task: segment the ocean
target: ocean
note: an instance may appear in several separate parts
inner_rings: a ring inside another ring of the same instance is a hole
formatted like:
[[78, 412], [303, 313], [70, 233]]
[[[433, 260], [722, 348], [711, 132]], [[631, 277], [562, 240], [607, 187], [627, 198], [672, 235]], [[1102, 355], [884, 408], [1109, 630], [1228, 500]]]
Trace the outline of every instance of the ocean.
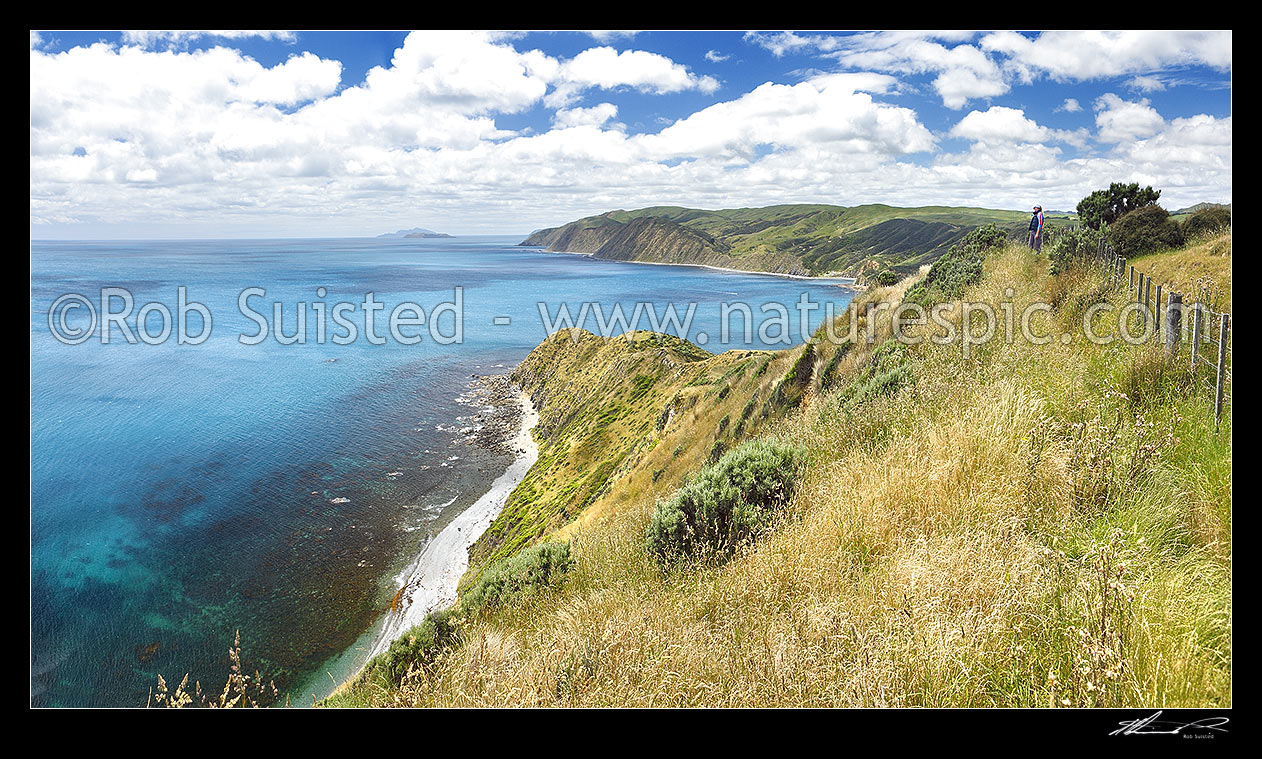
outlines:
[[[439, 529], [480, 497], [511, 461], [507, 454], [470, 444], [467, 432], [479, 410], [469, 391], [474, 376], [507, 373], [545, 337], [562, 303], [592, 331], [622, 332], [610, 313], [616, 303], [645, 330], [673, 304], [680, 319], [695, 308], [686, 336], [711, 350], [789, 347], [822, 323], [826, 303], [839, 315], [853, 294], [834, 283], [688, 267], [619, 263], [516, 247], [517, 237], [497, 237], [101, 242], [31, 242], [31, 702], [37, 706], [144, 706], [160, 673], [173, 685], [187, 673], [209, 690], [221, 689], [228, 670], [227, 651], [239, 630], [245, 665], [289, 692], [320, 674], [371, 629], [391, 603], [399, 574]], [[754, 318], [749, 342], [741, 315], [732, 318], [728, 342], [720, 339], [722, 304], [746, 303]], [[819, 305], [802, 324], [802, 296]], [[123, 312], [130, 296], [131, 315], [110, 321], [102, 311]], [[182, 302], [186, 343], [178, 341]], [[119, 288], [102, 304], [102, 288]]]

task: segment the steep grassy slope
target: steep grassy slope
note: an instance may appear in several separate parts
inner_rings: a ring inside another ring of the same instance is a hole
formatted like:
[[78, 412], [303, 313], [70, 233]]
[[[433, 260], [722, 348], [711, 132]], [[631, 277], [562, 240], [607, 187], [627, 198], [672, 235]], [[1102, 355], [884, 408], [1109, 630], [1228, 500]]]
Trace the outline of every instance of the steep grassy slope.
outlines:
[[540, 446], [540, 459], [512, 494], [501, 514], [471, 550], [471, 569], [464, 583], [471, 582], [488, 562], [507, 557], [539, 538], [573, 524], [592, 503], [609, 499], [610, 491], [633, 471], [655, 481], [671, 470], [670, 480], [721, 452], [787, 408], [792, 399], [782, 394], [772, 399], [772, 384], [792, 357], [783, 352], [735, 351], [714, 355], [686, 341], [667, 335], [639, 331], [608, 339], [577, 329], [553, 333], [513, 373], [513, 379], [530, 395], [541, 415], [534, 434]]
[[[647, 408], [621, 418], [648, 418], [688, 393], [696, 400], [667, 414], [666, 427], [605, 436], [609, 450], [632, 446], [637, 454], [625, 456], [577, 521], [551, 536], [568, 540], [573, 563], [560, 581], [455, 624], [456, 631], [439, 654], [418, 664], [397, 684], [358, 683], [339, 694], [338, 704], [465, 705], [1228, 706], [1231, 703], [1231, 421], [1216, 433], [1209, 401], [1184, 361], [1169, 363], [1157, 347], [996, 339], [965, 356], [957, 343], [904, 345], [891, 337], [888, 311], [871, 311], [875, 341], [832, 342], [777, 353], [692, 358], [684, 346], [657, 348], [622, 372], [627, 380], [598, 389], [618, 372], [611, 368], [645, 350], [588, 341], [543, 346], [553, 353], [522, 374], [555, 423], [578, 417], [581, 409], [626, 405], [643, 367], [659, 366]], [[707, 459], [717, 434], [732, 440], [749, 434], [807, 448], [810, 458], [786, 514], [771, 532], [727, 560], [702, 560], [662, 569], [645, 548], [645, 532], [657, 500], [675, 489]], [[1123, 292], [1103, 285], [1101, 273], [1081, 266], [1050, 277], [1046, 262], [1013, 245], [986, 260], [984, 278], [963, 294], [970, 301], [1058, 304], [1040, 319], [1048, 330], [1073, 333], [1087, 307], [1103, 299], [1121, 307]], [[851, 306], [868, 314], [868, 303], [899, 302], [910, 283], [874, 292]], [[743, 409], [779, 409], [738, 436]], [[570, 372], [591, 362], [608, 364], [573, 383]], [[655, 445], [632, 443], [629, 433], [657, 436]], [[588, 432], [556, 449], [576, 452]], [[590, 394], [567, 412], [567, 394]], [[934, 325], [906, 328], [911, 335], [934, 333]]]
[[943, 207], [898, 208], [885, 205], [870, 205], [847, 208], [825, 205], [786, 205], [761, 208], [728, 209], [715, 211], [664, 206], [628, 211], [614, 211], [534, 233], [521, 244], [542, 246], [551, 250], [591, 254], [599, 258], [672, 263], [686, 263], [795, 274], [861, 276], [865, 271], [893, 269], [903, 276], [936, 259], [973, 227], [991, 223], [1018, 235], [1028, 220], [1026, 214], [1013, 211]]

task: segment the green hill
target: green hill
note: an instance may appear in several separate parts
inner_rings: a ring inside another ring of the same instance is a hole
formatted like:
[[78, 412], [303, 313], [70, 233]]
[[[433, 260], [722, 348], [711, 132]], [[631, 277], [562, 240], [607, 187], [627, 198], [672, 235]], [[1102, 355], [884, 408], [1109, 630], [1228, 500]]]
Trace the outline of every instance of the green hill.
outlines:
[[1198, 211], [1213, 208], [1224, 208], [1230, 211], [1232, 207], [1230, 203], [1224, 204], [1203, 202], [1197, 204], [1170, 212], [1173, 215], [1189, 215]]
[[971, 229], [991, 222], [1015, 237], [1022, 236], [1029, 216], [1024, 212], [961, 207], [934, 206], [902, 208], [879, 204], [850, 207], [810, 204], [707, 210], [668, 206], [613, 211], [533, 233], [521, 243], [560, 252], [585, 253], [602, 259], [701, 265], [801, 275], [862, 277], [868, 272], [892, 269], [901, 275], [913, 274], [921, 265], [933, 262]]

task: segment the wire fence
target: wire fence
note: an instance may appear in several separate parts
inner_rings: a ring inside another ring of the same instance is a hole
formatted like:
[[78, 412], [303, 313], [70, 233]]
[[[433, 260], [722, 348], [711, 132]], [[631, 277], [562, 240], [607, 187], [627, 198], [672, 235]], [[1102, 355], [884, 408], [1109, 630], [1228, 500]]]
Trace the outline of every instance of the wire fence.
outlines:
[[1113, 283], [1126, 286], [1128, 292], [1140, 306], [1146, 328], [1151, 319], [1154, 341], [1165, 345], [1167, 353], [1174, 359], [1183, 354], [1185, 345], [1193, 371], [1202, 365], [1212, 368], [1214, 379], [1212, 389], [1215, 400], [1215, 425], [1220, 427], [1225, 405], [1231, 405], [1231, 314], [1214, 311], [1203, 300], [1200, 293], [1190, 295], [1176, 292], [1130, 264], [1105, 239], [1098, 239], [1096, 255], [1104, 264]]

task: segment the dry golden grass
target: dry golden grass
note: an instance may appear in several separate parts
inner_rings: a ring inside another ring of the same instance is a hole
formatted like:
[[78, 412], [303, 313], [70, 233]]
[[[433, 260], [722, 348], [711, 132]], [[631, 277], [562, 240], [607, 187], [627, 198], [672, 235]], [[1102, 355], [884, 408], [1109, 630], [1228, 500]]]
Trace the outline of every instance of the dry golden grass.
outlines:
[[1231, 231], [1224, 233], [1177, 250], [1154, 254], [1135, 259], [1131, 262], [1137, 269], [1154, 278], [1154, 280], [1188, 296], [1200, 293], [1212, 309], [1229, 313], [1231, 309]]
[[[1206, 400], [1184, 391], [1180, 371], [1143, 373], [1165, 360], [1147, 347], [1030, 344], [1018, 337], [1011, 345], [996, 340], [966, 359], [955, 346], [921, 345], [908, 351], [915, 382], [855, 408], [845, 404], [846, 380], [862, 370], [874, 346], [859, 344], [837, 365], [842, 381], [767, 434], [810, 448], [812, 457], [787, 514], [771, 534], [730, 561], [662, 571], [646, 557], [643, 535], [655, 502], [646, 473], [658, 465], [650, 456], [590, 512], [600, 516], [568, 530], [576, 565], [563, 586], [464, 627], [461, 643], [395, 690], [350, 689], [342, 703], [423, 706], [1230, 706], [1230, 424], [1216, 436]], [[1013, 247], [987, 263], [987, 277], [967, 297], [999, 303], [1015, 287], [1015, 309], [1058, 290], [1067, 303], [1098, 286], [1094, 273], [1049, 279], [1043, 261]], [[1155, 376], [1154, 386], [1134, 389], [1125, 378]], [[898, 297], [902, 290], [869, 292], [867, 298]], [[1050, 321], [1072, 322], [1064, 309]]]

